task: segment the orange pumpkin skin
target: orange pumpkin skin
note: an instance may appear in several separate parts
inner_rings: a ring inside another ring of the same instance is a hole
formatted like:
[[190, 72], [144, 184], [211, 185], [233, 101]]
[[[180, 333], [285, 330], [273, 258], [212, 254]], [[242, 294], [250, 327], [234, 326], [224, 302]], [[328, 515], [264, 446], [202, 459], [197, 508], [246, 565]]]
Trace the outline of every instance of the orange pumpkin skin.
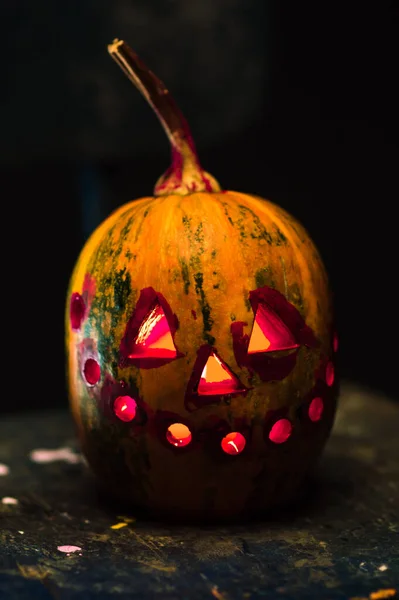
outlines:
[[[224, 516], [263, 509], [287, 501], [295, 492], [322, 449], [332, 426], [338, 385], [326, 385], [324, 364], [333, 359], [332, 338], [332, 309], [326, 274], [317, 251], [303, 228], [281, 208], [257, 197], [234, 192], [142, 198], [121, 207], [96, 230], [83, 249], [71, 279], [69, 297], [75, 292], [84, 293], [89, 309], [78, 332], [71, 329], [69, 301], [67, 309], [67, 340], [71, 405], [85, 455], [95, 474], [119, 498], [158, 513], [185, 513], [199, 517]], [[261, 381], [257, 374], [238, 366], [233, 346], [232, 323], [242, 322], [244, 334], [251, 334], [254, 316], [249, 300], [250, 291], [268, 286], [282, 293], [299, 312], [317, 340], [317, 347], [300, 346], [293, 370], [281, 381]], [[179, 322], [173, 339], [182, 357], [154, 369], [120, 365], [120, 345], [141, 291], [150, 287], [164, 296]], [[185, 396], [199, 348], [209, 343], [249, 390], [245, 393], [195, 408], [185, 406]], [[149, 411], [146, 422], [137, 426], [110, 418], [104, 403], [113, 401], [101, 394], [106, 381], [125, 381], [133, 397], [140, 397]], [[188, 423], [193, 439], [189, 446], [180, 449], [164, 442], [165, 432], [150, 423], [157, 415], [169, 411], [181, 416], [174, 421]], [[237, 456], [225, 455], [219, 444], [224, 433], [214, 435], [214, 446], [210, 448], [212, 433], [207, 423], [226, 422], [231, 431], [242, 429], [247, 440], [245, 450]], [[272, 443], [267, 436], [268, 427], [275, 415], [287, 417], [293, 425], [291, 437], [282, 444]], [[95, 386], [88, 386], [82, 373], [85, 348], [92, 349], [101, 368], [101, 378]], [[319, 386], [325, 410], [319, 422], [311, 422], [307, 412], [312, 393]]]
[[298, 499], [298, 492], [307, 475], [319, 457], [333, 425], [339, 384], [335, 371], [332, 305], [326, 273], [318, 252], [303, 227], [283, 209], [260, 197], [231, 191], [222, 192], [216, 181], [201, 169], [185, 122], [172, 102], [167, 91], [123, 41], [109, 47], [111, 54], [156, 110], [173, 146], [173, 166], [157, 183], [154, 196], [135, 200], [119, 208], [96, 229], [82, 250], [71, 277], [66, 308], [66, 342], [70, 403], [83, 451], [101, 487], [109, 495], [135, 510], [140, 508], [159, 516], [207, 520], [255, 515]]

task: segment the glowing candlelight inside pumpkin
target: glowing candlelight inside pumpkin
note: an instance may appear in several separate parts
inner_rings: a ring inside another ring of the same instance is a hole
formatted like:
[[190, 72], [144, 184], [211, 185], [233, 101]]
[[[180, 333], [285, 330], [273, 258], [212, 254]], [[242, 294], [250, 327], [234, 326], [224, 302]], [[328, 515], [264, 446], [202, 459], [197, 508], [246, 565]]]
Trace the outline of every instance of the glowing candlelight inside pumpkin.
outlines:
[[182, 447], [186, 446], [190, 443], [192, 439], [192, 435], [188, 427], [181, 423], [174, 423], [168, 427], [166, 435], [168, 442], [176, 447]]

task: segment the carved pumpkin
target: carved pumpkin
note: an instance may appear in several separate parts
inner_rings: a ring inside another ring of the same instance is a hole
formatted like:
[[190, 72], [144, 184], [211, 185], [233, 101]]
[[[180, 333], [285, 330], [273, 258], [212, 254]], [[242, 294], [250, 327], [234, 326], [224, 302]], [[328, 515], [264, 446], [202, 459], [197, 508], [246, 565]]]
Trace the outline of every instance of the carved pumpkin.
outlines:
[[72, 275], [67, 303], [66, 320], [70, 403], [84, 453], [100, 484], [109, 494], [135, 508], [144, 508], [156, 515], [207, 519], [254, 514], [296, 499], [300, 485], [319, 456], [332, 427], [338, 390], [335, 372], [332, 309], [326, 273], [318, 252], [303, 227], [283, 209], [257, 196], [221, 189], [215, 179], [202, 170], [185, 120], [165, 88], [124, 42], [115, 40], [108, 51], [153, 106], [172, 144], [172, 166], [156, 185], [154, 195], [129, 202], [114, 212], [96, 229], [83, 248]]

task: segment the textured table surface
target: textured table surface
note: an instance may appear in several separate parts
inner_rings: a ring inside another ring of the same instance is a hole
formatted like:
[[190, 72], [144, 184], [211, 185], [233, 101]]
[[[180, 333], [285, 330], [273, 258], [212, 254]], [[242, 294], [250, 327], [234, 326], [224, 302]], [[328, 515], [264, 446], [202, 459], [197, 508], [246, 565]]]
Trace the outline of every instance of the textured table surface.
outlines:
[[[346, 383], [342, 388], [340, 406], [334, 430], [321, 462], [316, 480], [309, 487], [307, 497], [300, 509], [267, 522], [204, 528], [144, 522], [131, 514], [122, 515], [99, 502], [91, 478], [77, 452], [72, 422], [68, 412], [43, 413], [3, 416], [0, 426], [0, 600], [51, 599], [93, 599], [232, 600], [262, 598], [273, 600], [338, 600], [399, 598], [399, 406], [378, 394]], [[38, 453], [39, 449], [56, 452]]]

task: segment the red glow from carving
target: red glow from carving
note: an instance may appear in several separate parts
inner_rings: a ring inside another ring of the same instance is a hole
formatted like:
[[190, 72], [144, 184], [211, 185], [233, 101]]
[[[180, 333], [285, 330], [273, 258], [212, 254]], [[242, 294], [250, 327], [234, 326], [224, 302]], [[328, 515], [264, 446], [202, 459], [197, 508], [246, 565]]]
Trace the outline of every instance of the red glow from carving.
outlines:
[[[258, 374], [262, 381], [282, 380], [290, 374], [295, 366], [299, 349], [302, 345], [311, 348], [319, 347], [319, 342], [294, 305], [290, 304], [283, 294], [267, 286], [263, 286], [249, 292], [249, 299], [255, 317], [251, 337], [243, 329], [248, 326], [247, 322], [239, 321], [231, 323], [231, 332], [233, 340], [233, 349], [237, 365], [248, 368], [250, 379], [254, 372]], [[290, 348], [292, 351], [288, 354], [272, 352]], [[268, 324], [269, 316], [272, 327]]]
[[121, 420], [125, 422], [131, 421], [135, 418], [136, 414], [137, 404], [135, 400], [130, 396], [126, 395], [127, 396], [119, 396], [115, 399], [113, 407], [114, 412], [117, 417]]
[[325, 376], [327, 385], [330, 387], [333, 385], [335, 378], [335, 374], [333, 362], [329, 361], [326, 366], [326, 372]]
[[85, 362], [83, 372], [86, 382], [90, 385], [95, 385], [100, 380], [101, 376], [101, 369], [99, 364], [96, 360], [92, 358], [88, 358]]
[[185, 447], [190, 443], [192, 439], [192, 435], [188, 427], [181, 423], [174, 423], [168, 427], [166, 434], [167, 441], [171, 444], [176, 447]]
[[222, 402], [224, 396], [246, 395], [249, 390], [233, 372], [230, 368], [219, 356], [215, 347], [206, 344], [197, 349], [197, 356], [186, 390], [184, 404], [187, 411], [192, 411], [209, 404]]
[[293, 335], [288, 328], [274, 311], [266, 304], [259, 303], [257, 309], [248, 348], [248, 354], [287, 350], [298, 348], [299, 346]]
[[311, 421], [316, 422], [320, 420], [322, 416], [324, 408], [323, 400], [319, 397], [315, 397], [311, 402], [309, 406], [308, 413], [309, 417]]
[[220, 395], [232, 393], [240, 389], [240, 383], [223, 362], [213, 351], [209, 357], [203, 369], [198, 387], [198, 395]]
[[283, 443], [288, 440], [291, 434], [292, 430], [292, 426], [291, 422], [287, 419], [280, 419], [273, 425], [270, 431], [269, 435], [269, 439], [273, 442], [278, 444]]
[[128, 355], [128, 359], [141, 358], [174, 358], [178, 355], [174, 344], [169, 325], [164, 311], [160, 305], [156, 304], [143, 320], [140, 326], [131, 351]]
[[304, 345], [311, 348], [319, 347], [319, 342], [316, 338], [312, 330], [306, 324], [296, 307], [287, 300], [283, 294], [274, 289], [267, 286], [265, 286], [249, 292], [249, 299], [255, 316], [259, 305], [266, 306], [269, 310], [269, 314], [272, 313], [279, 318], [286, 327], [294, 340], [295, 344]]
[[339, 343], [338, 336], [336, 332], [335, 331], [333, 338], [333, 349], [335, 353], [338, 351]]
[[221, 446], [223, 450], [227, 454], [232, 455], [236, 455], [241, 453], [244, 449], [246, 444], [246, 440], [242, 434], [238, 432], [233, 432], [228, 434], [222, 439]]
[[72, 294], [70, 304], [70, 318], [71, 328], [76, 331], [80, 329], [83, 320], [86, 312], [86, 306], [83, 297], [78, 293], [76, 292]]
[[172, 311], [164, 296], [150, 287], [141, 290], [136, 306], [127, 324], [120, 346], [119, 366], [124, 369], [129, 365], [133, 365], [141, 369], [150, 369], [162, 366], [173, 360], [180, 358], [184, 356], [177, 348], [174, 342], [174, 337], [179, 325], [177, 317]]
[[[109, 373], [105, 373], [97, 401], [103, 415], [111, 422], [115, 423], [118, 419], [130, 423], [129, 433], [132, 434], [139, 431], [142, 427], [147, 425], [149, 418], [153, 418], [153, 412], [145, 404], [143, 400], [140, 396], [139, 391], [134, 383], [128, 383], [122, 379], [118, 380], [113, 379]], [[126, 408], [123, 407], [126, 403]]]

